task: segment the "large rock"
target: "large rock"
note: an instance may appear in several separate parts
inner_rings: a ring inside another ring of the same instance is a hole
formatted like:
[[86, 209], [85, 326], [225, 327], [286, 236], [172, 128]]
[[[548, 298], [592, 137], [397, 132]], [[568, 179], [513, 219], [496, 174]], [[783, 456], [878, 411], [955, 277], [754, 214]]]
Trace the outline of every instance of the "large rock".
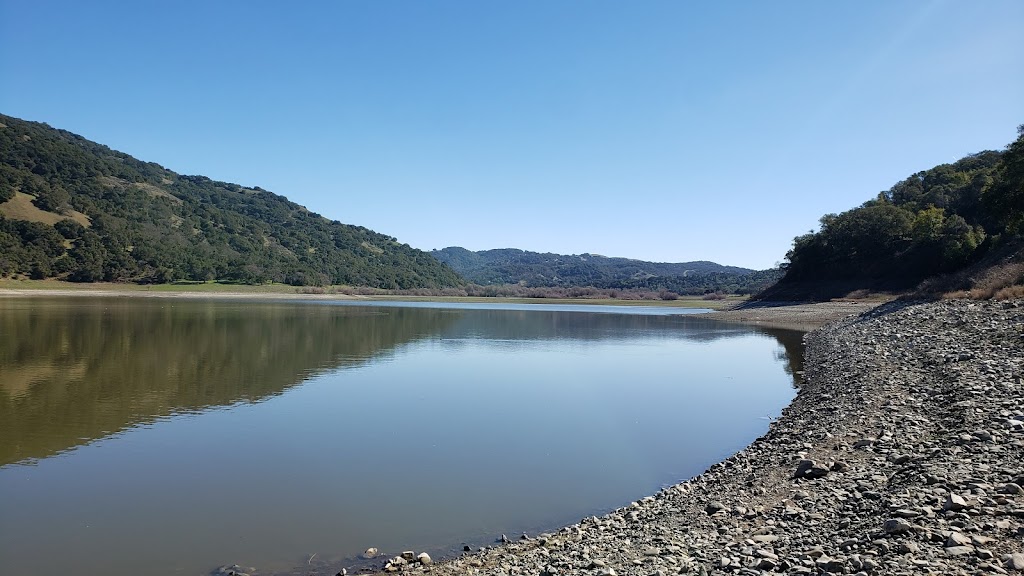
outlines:
[[960, 546], [967, 546], [972, 545], [972, 541], [970, 537], [964, 534], [957, 532], [952, 532], [947, 537], [944, 547], [948, 548]]
[[946, 498], [943, 508], [946, 510], [959, 511], [968, 508], [968, 503], [964, 498], [951, 492]]
[[792, 477], [802, 479], [812, 479], [824, 477], [829, 473], [829, 469], [826, 467], [818, 465], [814, 460], [806, 459], [800, 461]]
[[892, 518], [894, 519], [889, 519], [884, 522], [883, 529], [886, 534], [897, 535], [908, 533], [913, 529], [913, 525], [901, 518]]

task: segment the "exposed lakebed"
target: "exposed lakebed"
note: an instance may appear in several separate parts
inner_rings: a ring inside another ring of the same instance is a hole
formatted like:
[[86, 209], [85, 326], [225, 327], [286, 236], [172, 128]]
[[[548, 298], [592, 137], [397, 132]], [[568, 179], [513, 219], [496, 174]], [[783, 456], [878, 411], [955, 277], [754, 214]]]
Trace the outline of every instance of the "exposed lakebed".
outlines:
[[270, 572], [302, 565], [316, 552], [316, 562], [341, 562], [373, 545], [382, 551], [427, 550], [437, 557], [466, 543], [483, 544], [500, 535], [551, 529], [617, 507], [700, 472], [759, 437], [794, 394], [792, 375], [802, 363], [800, 333], [716, 322], [670, 308], [255, 302], [69, 298], [15, 298], [0, 300], [0, 494], [0, 573], [198, 574], [234, 561]]

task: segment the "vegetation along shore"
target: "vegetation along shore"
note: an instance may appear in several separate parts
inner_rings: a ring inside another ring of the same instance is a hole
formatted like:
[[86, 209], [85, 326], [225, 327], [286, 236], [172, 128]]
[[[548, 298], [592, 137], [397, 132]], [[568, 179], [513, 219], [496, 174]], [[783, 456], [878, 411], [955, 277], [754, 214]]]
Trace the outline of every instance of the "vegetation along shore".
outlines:
[[[1024, 301], [985, 302], [950, 300], [925, 303], [893, 302], [831, 323], [807, 335], [806, 371], [796, 398], [761, 439], [698, 476], [598, 518], [592, 517], [552, 533], [525, 535], [438, 564], [384, 550], [374, 566], [387, 573], [566, 575], [769, 574], [1008, 574], [1024, 570]], [[319, 573], [332, 574], [354, 566], [318, 566]], [[769, 313], [783, 322], [784, 306]]]
[[342, 287], [333, 287], [312, 289], [278, 284], [246, 285], [211, 282], [149, 285], [118, 283], [79, 283], [50, 280], [0, 280], [0, 297], [123, 297], [288, 300], [367, 300], [472, 303], [549, 304], [571, 304], [697, 308], [720, 310], [732, 308], [746, 301], [746, 297], [734, 295], [726, 296], [678, 296], [668, 299], [661, 298], [658, 293], [639, 291], [609, 293], [605, 291], [556, 291], [530, 294], [531, 292], [481, 295], [466, 291], [418, 289], [414, 290], [394, 290]]

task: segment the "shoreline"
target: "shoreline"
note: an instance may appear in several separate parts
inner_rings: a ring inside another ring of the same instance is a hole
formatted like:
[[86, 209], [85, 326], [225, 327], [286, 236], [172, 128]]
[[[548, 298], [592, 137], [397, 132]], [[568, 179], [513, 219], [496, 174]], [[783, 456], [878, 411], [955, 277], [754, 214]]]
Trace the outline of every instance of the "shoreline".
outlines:
[[852, 300], [811, 303], [799, 302], [751, 302], [732, 309], [713, 311], [702, 316], [721, 321], [758, 325], [773, 328], [791, 329], [808, 332], [812, 331], [830, 323], [852, 315], [861, 314], [877, 307], [886, 302], [875, 300]]
[[338, 301], [386, 301], [456, 303], [568, 304], [616, 306], [665, 307], [669, 308], [723, 310], [743, 301], [735, 298], [726, 300], [705, 300], [699, 297], [681, 297], [676, 300], [654, 300], [591, 298], [532, 298], [465, 296], [437, 296], [325, 293], [300, 292], [300, 288], [279, 286], [193, 285], [159, 285], [149, 286], [118, 284], [64, 284], [53, 286], [42, 284], [49, 281], [37, 281], [33, 285], [25, 287], [10, 287], [10, 282], [0, 282], [0, 298], [77, 297], [118, 298], [151, 298], [227, 300], [249, 299], [253, 300]]
[[157, 291], [97, 289], [51, 289], [47, 288], [33, 289], [12, 289], [0, 288], [0, 298], [23, 297], [27, 298], [50, 297], [117, 298], [144, 298], [234, 300], [243, 299], [278, 300], [352, 300], [369, 299], [363, 296], [336, 294], [307, 294], [276, 292], [247, 292], [221, 291], [213, 292], [161, 290]]
[[[762, 438], [699, 475], [600, 517], [592, 517], [559, 530], [492, 547], [427, 566], [395, 559], [377, 561], [385, 573], [522, 575], [665, 576], [672, 574], [1013, 574], [1024, 570], [1024, 302], [945, 301], [915, 304], [895, 302], [830, 323], [806, 336], [806, 375], [797, 395]], [[813, 319], [801, 313], [800, 323], [816, 322], [837, 311], [835, 307]], [[774, 319], [784, 321], [780, 309]]]

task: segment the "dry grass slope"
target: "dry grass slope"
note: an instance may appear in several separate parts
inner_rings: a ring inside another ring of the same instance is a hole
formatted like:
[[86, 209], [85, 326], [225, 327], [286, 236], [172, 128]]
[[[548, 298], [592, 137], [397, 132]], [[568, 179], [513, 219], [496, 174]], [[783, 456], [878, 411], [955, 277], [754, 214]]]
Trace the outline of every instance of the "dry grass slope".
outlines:
[[90, 222], [87, 216], [78, 211], [70, 210], [68, 214], [59, 214], [42, 210], [32, 204], [33, 196], [19, 192], [17, 192], [14, 197], [6, 202], [0, 204], [0, 213], [9, 219], [29, 221], [52, 225], [61, 220], [69, 218], [86, 227], [90, 227]]

